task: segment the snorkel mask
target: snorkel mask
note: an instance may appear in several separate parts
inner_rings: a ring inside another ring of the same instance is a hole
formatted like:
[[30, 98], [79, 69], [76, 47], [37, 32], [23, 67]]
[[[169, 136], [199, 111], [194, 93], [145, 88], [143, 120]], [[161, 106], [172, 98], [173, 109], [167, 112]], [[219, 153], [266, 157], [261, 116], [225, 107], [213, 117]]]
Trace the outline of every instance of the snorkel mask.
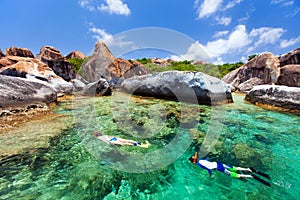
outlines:
[[196, 151], [193, 158], [194, 159], [193, 161], [194, 165], [197, 161], [197, 157], [198, 153]]

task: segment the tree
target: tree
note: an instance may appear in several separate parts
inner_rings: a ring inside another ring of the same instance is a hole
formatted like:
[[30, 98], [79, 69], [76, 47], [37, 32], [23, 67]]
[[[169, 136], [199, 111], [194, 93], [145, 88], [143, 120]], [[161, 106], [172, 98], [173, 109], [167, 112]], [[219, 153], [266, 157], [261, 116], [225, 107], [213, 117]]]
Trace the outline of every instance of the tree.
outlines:
[[252, 54], [248, 56], [248, 61], [252, 60], [254, 58], [258, 57], [260, 55], [258, 54]]

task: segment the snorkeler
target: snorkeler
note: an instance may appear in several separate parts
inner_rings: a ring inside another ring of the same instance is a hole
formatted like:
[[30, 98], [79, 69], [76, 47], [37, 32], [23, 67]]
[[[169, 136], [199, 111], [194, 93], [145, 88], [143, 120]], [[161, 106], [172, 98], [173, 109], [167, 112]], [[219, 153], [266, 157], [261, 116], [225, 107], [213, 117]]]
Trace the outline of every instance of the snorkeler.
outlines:
[[103, 135], [103, 134], [98, 132], [94, 132], [94, 136], [98, 137], [96, 138], [108, 144], [123, 145], [121, 146], [125, 145], [132, 146], [136, 146], [144, 148], [148, 148], [150, 145], [151, 144], [147, 141], [143, 142], [143, 143], [132, 140], [125, 139], [116, 137], [115, 136]]
[[253, 174], [238, 174], [237, 171], [243, 171], [254, 172], [261, 175], [270, 180], [270, 179], [269, 175], [263, 173], [250, 167], [251, 168], [247, 168], [237, 167], [231, 166], [217, 162], [211, 162], [207, 160], [203, 159], [198, 159], [197, 156], [198, 156], [197, 151], [194, 155], [188, 159], [194, 164], [196, 164], [202, 168], [207, 170], [210, 175], [211, 178], [212, 176], [212, 170], [215, 170], [223, 172], [228, 175], [234, 178], [253, 178], [262, 183], [268, 186], [271, 186], [270, 183], [269, 183]]

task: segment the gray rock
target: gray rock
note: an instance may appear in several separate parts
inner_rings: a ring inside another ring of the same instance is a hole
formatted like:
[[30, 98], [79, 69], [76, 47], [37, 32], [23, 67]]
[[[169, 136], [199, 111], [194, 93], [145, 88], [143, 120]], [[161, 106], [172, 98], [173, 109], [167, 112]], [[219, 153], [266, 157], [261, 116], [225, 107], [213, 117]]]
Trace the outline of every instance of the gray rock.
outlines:
[[6, 51], [6, 56], [12, 56], [25, 57], [34, 58], [34, 55], [33, 54], [29, 49], [25, 48], [13, 47], [9, 47], [11, 48], [7, 48]]
[[37, 58], [48, 65], [55, 73], [56, 74], [64, 79], [64, 80], [69, 81], [75, 78], [76, 74], [67, 60], [61, 53], [59, 50], [53, 47], [49, 46], [43, 46], [40, 51], [40, 52], [37, 56]]
[[11, 70], [11, 68], [7, 68], [0, 72], [0, 75], [3, 75], [15, 77], [26, 78], [26, 74], [28, 73], [25, 72], [16, 70], [16, 68], [12, 68]]
[[119, 58], [115, 58], [110, 51], [106, 45], [102, 42], [98, 42], [95, 47], [94, 52], [90, 59], [83, 65], [84, 73], [84, 78], [90, 82], [94, 82], [102, 78], [106, 79], [111, 85], [118, 87], [121, 82], [125, 79], [131, 77], [135, 75], [142, 75], [149, 74], [149, 72], [141, 63], [135, 62], [132, 63], [126, 60]]
[[292, 87], [300, 87], [300, 65], [286, 65], [280, 69], [281, 73], [278, 79], [277, 85], [284, 85]]
[[87, 96], [104, 96], [111, 95], [112, 93], [112, 89], [109, 84], [105, 79], [99, 79], [98, 81], [91, 83], [90, 83], [84, 87], [81, 93], [82, 95]]
[[86, 85], [90, 83], [85, 79], [81, 76], [83, 75], [77, 74], [76, 73], [76, 78], [74, 78], [80, 81]]
[[279, 58], [281, 68], [282, 67], [286, 65], [293, 64], [300, 64], [300, 48], [298, 48], [292, 51], [282, 55]]
[[253, 78], [261, 79], [261, 81], [256, 81], [256, 83], [252, 81], [251, 81], [253, 85], [258, 84], [271, 84], [276, 83], [278, 78], [280, 74], [279, 63], [279, 59], [271, 53], [266, 52], [255, 58], [254, 58], [241, 67], [229, 73], [222, 78], [223, 81], [231, 85], [233, 88], [238, 90], [238, 89], [242, 87], [240, 85], [247, 81], [248, 81]]
[[101, 78], [105, 78], [110, 77], [110, 73], [108, 71], [109, 65], [113, 65], [115, 58], [110, 51], [106, 45], [102, 42], [98, 42], [95, 47], [94, 52], [92, 56], [87, 63], [83, 66], [85, 73], [85, 79], [90, 82], [94, 82], [100, 79]]
[[77, 79], [73, 79], [69, 82], [71, 82], [76, 90], [79, 91], [83, 90], [83, 88], [87, 85], [81, 81]]
[[57, 94], [53, 88], [44, 84], [36, 82], [29, 81], [23, 78], [0, 75], [0, 109], [10, 109], [29, 106], [30, 105], [44, 104], [48, 104], [52, 102], [55, 102], [57, 98]]
[[280, 107], [287, 109], [294, 110], [300, 110], [300, 88], [298, 87], [292, 87], [273, 85], [259, 85], [261, 86], [256, 86], [246, 95], [245, 100], [250, 102], [254, 104], [259, 103], [267, 105], [275, 106]]
[[260, 78], [254, 77], [256, 78], [252, 78], [244, 82], [239, 85], [239, 88], [236, 88], [241, 92], [246, 93], [250, 91], [254, 86], [258, 85], [262, 85], [264, 84], [263, 80], [260, 79]]
[[188, 102], [198, 104], [214, 105], [215, 104], [232, 102], [232, 98], [231, 91], [229, 86], [219, 79], [210, 76], [200, 72], [190, 72], [170, 71], [140, 76], [136, 76], [125, 80], [121, 85], [121, 90], [132, 94], [144, 96], [150, 96], [167, 99], [174, 100], [182, 102]]
[[0, 58], [2, 57], [6, 57], [5, 56], [1, 49], [0, 50]]

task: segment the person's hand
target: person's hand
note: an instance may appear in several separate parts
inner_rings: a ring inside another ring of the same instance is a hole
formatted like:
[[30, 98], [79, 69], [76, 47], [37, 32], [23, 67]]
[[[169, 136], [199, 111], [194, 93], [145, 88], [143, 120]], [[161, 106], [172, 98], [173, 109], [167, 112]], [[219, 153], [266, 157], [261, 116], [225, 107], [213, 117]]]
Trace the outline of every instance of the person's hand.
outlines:
[[248, 170], [249, 172], [253, 172], [252, 171], [249, 167]]

